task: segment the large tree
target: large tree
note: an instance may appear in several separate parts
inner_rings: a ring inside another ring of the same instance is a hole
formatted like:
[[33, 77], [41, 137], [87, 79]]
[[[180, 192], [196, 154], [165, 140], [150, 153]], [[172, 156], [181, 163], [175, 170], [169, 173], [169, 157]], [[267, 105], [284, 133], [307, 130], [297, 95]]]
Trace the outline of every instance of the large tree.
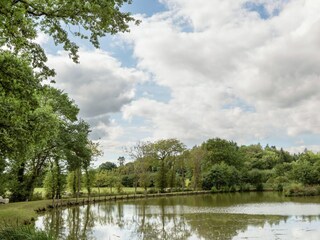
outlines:
[[153, 143], [151, 149], [153, 156], [157, 161], [157, 167], [158, 169], [156, 179], [156, 185], [162, 192], [169, 184], [171, 188], [175, 185], [175, 181], [176, 163], [177, 157], [181, 155], [185, 151], [186, 147], [183, 143], [176, 139], [167, 139], [165, 140], [160, 140]]
[[202, 147], [207, 151], [206, 162], [207, 166], [206, 166], [208, 170], [213, 164], [218, 164], [222, 162], [224, 162], [228, 164], [229, 165], [237, 166], [237, 167], [242, 164], [241, 159], [238, 148], [237, 143], [223, 139], [217, 138], [213, 138], [215, 139], [210, 139], [205, 142]]
[[118, 32], [124, 32], [129, 30], [128, 22], [135, 21], [129, 13], [120, 11], [122, 4], [130, 4], [132, 0], [0, 0], [0, 47], [6, 46], [16, 53], [27, 57], [31, 60], [33, 67], [41, 69], [40, 73], [43, 77], [54, 76], [54, 71], [45, 65], [47, 58], [44, 51], [40, 45], [35, 42], [39, 30], [53, 38], [55, 45], [62, 44], [64, 49], [69, 52], [70, 57], [76, 62], [78, 61], [78, 46], [71, 40], [70, 35], [89, 40], [95, 47], [99, 47], [99, 38], [103, 37], [107, 33], [114, 34]]

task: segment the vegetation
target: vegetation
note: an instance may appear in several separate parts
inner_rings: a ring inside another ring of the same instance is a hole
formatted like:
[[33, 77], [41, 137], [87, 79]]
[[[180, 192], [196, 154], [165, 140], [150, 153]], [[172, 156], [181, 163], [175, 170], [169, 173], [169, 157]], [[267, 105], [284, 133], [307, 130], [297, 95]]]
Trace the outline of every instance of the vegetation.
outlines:
[[[153, 142], [140, 142], [126, 150], [132, 161], [127, 161], [123, 155], [118, 158], [118, 165], [111, 162], [105, 162], [95, 169], [91, 167], [94, 157], [102, 155], [98, 144], [89, 140], [90, 127], [88, 123], [78, 117], [79, 108], [67, 94], [44, 82], [54, 76], [54, 71], [46, 66], [47, 59], [43, 50], [35, 41], [38, 29], [52, 38], [56, 44], [61, 44], [75, 62], [78, 62], [78, 46], [69, 39], [70, 34], [90, 41], [95, 47], [99, 47], [99, 38], [108, 33], [114, 34], [118, 32], [128, 31], [128, 22], [135, 21], [129, 14], [120, 11], [121, 6], [131, 0], [102, 0], [98, 1], [76, 0], [50, 0], [46, 1], [4, 0], [0, 2], [0, 179], [0, 195], [10, 197], [11, 202], [19, 202], [45, 198], [52, 199], [60, 199], [67, 196], [78, 198], [83, 195], [84, 189], [89, 199], [96, 189], [99, 196], [106, 187], [109, 193], [122, 193], [127, 188], [145, 192], [165, 192], [203, 189], [217, 191], [249, 190], [253, 189], [261, 191], [267, 187], [280, 191], [285, 191], [289, 195], [319, 195], [320, 173], [320, 154], [306, 150], [302, 153], [292, 155], [282, 149], [267, 146], [263, 147], [259, 144], [247, 146], [238, 146], [236, 142], [215, 138], [209, 139], [200, 145], [189, 149], [178, 139], [164, 139]], [[20, 207], [27, 206], [21, 203], [15, 209], [5, 206], [1, 206], [2, 215], [14, 217]], [[29, 204], [24, 213], [34, 217], [33, 205]], [[45, 196], [34, 193], [36, 187], [44, 187]], [[47, 204], [47, 200], [35, 204]]]
[[49, 69], [46, 65], [47, 58], [42, 47], [35, 41], [40, 31], [53, 39], [54, 43], [63, 45], [64, 50], [68, 51], [74, 62], [78, 62], [78, 46], [70, 40], [70, 35], [89, 40], [95, 47], [99, 47], [99, 38], [108, 33], [112, 34], [128, 31], [129, 22], [135, 21], [130, 14], [120, 10], [121, 5], [132, 2], [128, 0], [105, 0], [97, 1], [77, 0], [67, 1], [53, 0], [46, 1], [36, 0], [32, 1], [18, 0], [5, 0], [0, 2], [0, 166], [0, 195], [9, 194], [11, 201], [23, 201], [33, 199], [34, 187], [44, 185], [49, 198], [61, 198], [66, 184], [66, 175], [72, 175], [68, 182], [74, 195], [79, 196], [82, 180], [89, 193], [93, 182], [93, 176], [90, 166], [93, 158], [101, 153], [98, 149], [98, 145], [90, 141], [88, 137], [91, 127], [77, 116], [79, 109], [66, 93], [44, 83], [44, 80], [50, 80], [55, 74], [53, 69]]
[[[320, 154], [306, 150], [298, 154], [291, 154], [281, 149], [274, 147], [267, 146], [263, 148], [260, 144], [245, 146], [238, 146], [237, 143], [218, 138], [213, 138], [191, 149], [187, 149], [183, 143], [176, 139], [161, 140], [153, 142], [139, 142], [134, 146], [126, 150], [133, 161], [111, 170], [120, 176], [122, 185], [126, 187], [135, 187], [139, 186], [145, 189], [152, 188], [159, 192], [170, 191], [176, 191], [186, 189], [200, 189], [218, 191], [241, 191], [254, 190], [261, 191], [267, 188], [268, 189], [279, 191], [288, 190], [292, 184], [300, 184], [303, 188], [308, 189], [303, 194], [315, 195], [319, 194], [316, 187], [312, 187], [320, 184]], [[100, 178], [106, 171], [99, 169]], [[312, 191], [309, 189], [316, 189]]]
[[39, 0], [28, 1], [24, 0], [2, 0], [0, 3], [0, 47], [4, 46], [12, 50], [16, 54], [26, 59], [31, 63], [33, 68], [37, 68], [41, 70], [37, 75], [45, 78], [54, 75], [54, 70], [48, 68], [45, 64], [47, 58], [42, 47], [34, 41], [38, 35], [39, 30], [51, 37], [56, 45], [62, 44], [64, 49], [69, 52], [70, 57], [76, 62], [78, 61], [78, 46], [70, 40], [70, 35], [89, 40], [95, 47], [99, 47], [99, 39], [108, 33], [113, 34], [120, 32], [124, 32], [129, 30], [128, 23], [133, 21], [138, 22], [133, 19], [129, 13], [120, 11], [121, 6], [126, 3], [131, 3], [131, 0], [101, 0], [97, 1], [79, 0], [67, 0], [63, 1], [57, 0], [49, 0], [45, 1]]
[[2, 229], [0, 229], [0, 239], [5, 240], [27, 240], [25, 239], [32, 240], [52, 240], [55, 238], [54, 237], [43, 231], [39, 231], [30, 226], [20, 226], [18, 227], [9, 227]]

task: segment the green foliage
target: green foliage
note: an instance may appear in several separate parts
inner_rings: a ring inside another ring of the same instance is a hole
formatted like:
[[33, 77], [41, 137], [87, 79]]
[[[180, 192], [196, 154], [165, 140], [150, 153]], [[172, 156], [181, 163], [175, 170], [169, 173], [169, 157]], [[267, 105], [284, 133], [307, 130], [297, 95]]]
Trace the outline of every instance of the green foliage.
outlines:
[[0, 53], [0, 150], [0, 163], [3, 165], [6, 158], [13, 156], [27, 148], [28, 144], [30, 144], [30, 134], [32, 134], [32, 130], [28, 123], [30, 120], [30, 112], [37, 108], [38, 104], [36, 96], [36, 92], [40, 89], [39, 81], [33, 74], [31, 69], [27, 61], [18, 58], [9, 52]]
[[223, 163], [213, 165], [213, 166], [210, 170], [205, 176], [203, 180], [203, 185], [204, 189], [210, 189], [214, 186], [215, 188], [219, 190], [223, 187], [230, 187], [236, 184], [237, 184], [239, 177], [239, 173], [234, 166], [228, 166], [225, 162], [221, 162]]
[[67, 185], [70, 192], [75, 196], [79, 196], [79, 194], [82, 188], [82, 184], [81, 173], [80, 169], [75, 169], [77, 170], [71, 171], [69, 172], [67, 176]]
[[114, 169], [118, 168], [117, 167], [115, 163], [110, 162], [106, 161], [108, 162], [103, 163], [99, 166], [99, 170], [102, 171], [106, 171]]
[[84, 39], [88, 39], [95, 47], [99, 47], [99, 38], [103, 37], [107, 33], [114, 34], [118, 32], [123, 32], [128, 31], [128, 23], [134, 21], [130, 14], [119, 10], [124, 3], [131, 3], [131, 0], [102, 0], [98, 1], [78, 0], [67, 0], [63, 1], [57, 0], [35, 0], [31, 1], [19, 0], [14, 1], [8, 0], [2, 0], [0, 3], [0, 47], [6, 46], [11, 49], [16, 53], [30, 59], [33, 67], [41, 69], [40, 75], [46, 77], [55, 75], [53, 70], [48, 68], [45, 64], [47, 58], [42, 48], [34, 40], [38, 35], [37, 31], [39, 30], [53, 38], [55, 45], [62, 44], [64, 49], [69, 52], [70, 57], [76, 62], [78, 61], [78, 47], [75, 43], [71, 41], [69, 35], [75, 36]]
[[255, 189], [259, 191], [263, 190], [263, 175], [262, 171], [260, 171], [257, 169], [252, 169], [252, 170], [248, 172], [249, 183], [255, 186], [257, 188]]
[[0, 239], [3, 240], [27, 240], [25, 239], [32, 240], [54, 240], [53, 236], [43, 231], [38, 230], [31, 226], [21, 226], [19, 227], [5, 227], [0, 229]]
[[312, 164], [308, 161], [303, 159], [293, 163], [292, 168], [291, 174], [291, 178], [296, 181], [305, 184], [313, 184], [317, 183], [316, 173], [314, 170]]
[[55, 174], [51, 171], [48, 171], [44, 179], [43, 185], [45, 189], [45, 193], [46, 197], [50, 199], [54, 198], [56, 191], [56, 181], [54, 181]]
[[231, 142], [223, 139], [217, 138], [213, 139], [210, 139], [203, 143], [203, 147], [207, 152], [206, 161], [207, 166], [213, 165], [214, 164], [218, 164], [222, 162], [224, 162], [229, 165], [234, 166], [239, 166], [242, 164], [241, 161], [239, 149], [236, 143], [235, 142]]
[[273, 190], [277, 191], [282, 192], [287, 184], [289, 184], [289, 179], [285, 176], [283, 176], [279, 175], [281, 176], [277, 176], [274, 178], [270, 178], [267, 182], [267, 183], [272, 185]]

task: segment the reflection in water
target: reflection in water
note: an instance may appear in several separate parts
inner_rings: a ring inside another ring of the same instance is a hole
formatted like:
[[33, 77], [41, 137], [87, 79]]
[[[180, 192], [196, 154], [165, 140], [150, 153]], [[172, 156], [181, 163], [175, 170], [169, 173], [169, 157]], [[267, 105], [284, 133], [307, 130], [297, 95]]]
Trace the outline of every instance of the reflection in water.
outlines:
[[53, 233], [60, 239], [101, 239], [105, 240], [114, 239], [215, 239], [305, 239], [308, 235], [308, 240], [315, 239], [320, 239], [320, 200], [316, 198], [290, 199], [296, 202], [285, 202], [289, 200], [275, 193], [247, 193], [223, 194], [146, 199], [126, 202], [104, 203], [64, 209], [58, 209], [39, 217], [36, 223], [37, 227]]

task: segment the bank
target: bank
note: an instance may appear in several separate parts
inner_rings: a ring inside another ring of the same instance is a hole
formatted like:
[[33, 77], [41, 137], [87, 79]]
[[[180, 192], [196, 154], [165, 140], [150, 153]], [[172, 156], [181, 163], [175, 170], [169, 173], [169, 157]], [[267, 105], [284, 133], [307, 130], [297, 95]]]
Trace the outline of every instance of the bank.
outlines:
[[122, 201], [134, 199], [149, 198], [154, 198], [168, 196], [168, 197], [173, 196], [189, 195], [200, 194], [204, 194], [211, 193], [211, 191], [202, 190], [200, 191], [188, 191], [178, 192], [139, 194], [125, 194], [111, 195], [99, 196], [91, 197], [73, 198], [54, 200], [44, 200], [24, 202], [19, 202], [0, 205], [0, 225], [15, 226], [32, 224], [37, 218], [38, 214], [55, 208], [76, 206], [88, 204], [92, 204], [101, 202], [116, 201]]

